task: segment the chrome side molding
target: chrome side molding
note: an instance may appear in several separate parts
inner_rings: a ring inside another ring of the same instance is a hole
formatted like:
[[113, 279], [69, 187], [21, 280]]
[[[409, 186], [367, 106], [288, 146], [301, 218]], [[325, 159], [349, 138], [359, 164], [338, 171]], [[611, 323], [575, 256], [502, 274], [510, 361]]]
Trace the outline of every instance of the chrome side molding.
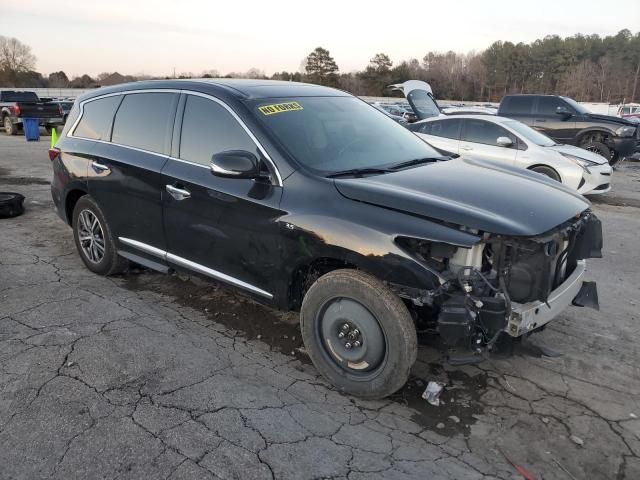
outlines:
[[270, 299], [274, 297], [272, 294], [257, 287], [241, 280], [205, 266], [184, 258], [136, 240], [123, 237], [117, 237], [122, 244], [130, 246], [174, 264], [178, 265], [184, 268], [203, 274], [217, 280], [239, 287]]

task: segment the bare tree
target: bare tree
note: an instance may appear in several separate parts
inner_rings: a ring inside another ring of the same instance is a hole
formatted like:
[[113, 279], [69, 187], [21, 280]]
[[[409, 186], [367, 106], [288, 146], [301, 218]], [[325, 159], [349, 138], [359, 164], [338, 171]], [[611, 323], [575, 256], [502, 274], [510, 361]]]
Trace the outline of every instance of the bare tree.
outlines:
[[11, 38], [0, 36], [0, 70], [4, 71], [5, 75], [14, 85], [19, 75], [33, 70], [35, 66], [36, 58], [31, 52], [31, 48], [15, 38]]

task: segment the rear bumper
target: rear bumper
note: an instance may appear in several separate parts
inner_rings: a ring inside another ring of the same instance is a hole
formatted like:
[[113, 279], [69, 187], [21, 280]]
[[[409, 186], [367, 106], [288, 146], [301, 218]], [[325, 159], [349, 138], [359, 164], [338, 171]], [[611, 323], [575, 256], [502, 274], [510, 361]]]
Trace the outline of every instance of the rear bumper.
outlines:
[[[62, 117], [54, 117], [50, 118], [39, 118], [39, 125], [44, 126], [59, 126], [64, 124], [64, 121]], [[12, 122], [15, 124], [21, 124], [24, 118], [20, 117], [12, 117]]]
[[517, 337], [534, 330], [548, 323], [571, 304], [580, 291], [586, 270], [586, 260], [579, 260], [575, 269], [567, 279], [550, 294], [547, 302], [535, 301], [524, 304], [512, 303], [512, 311], [505, 330], [510, 336]]

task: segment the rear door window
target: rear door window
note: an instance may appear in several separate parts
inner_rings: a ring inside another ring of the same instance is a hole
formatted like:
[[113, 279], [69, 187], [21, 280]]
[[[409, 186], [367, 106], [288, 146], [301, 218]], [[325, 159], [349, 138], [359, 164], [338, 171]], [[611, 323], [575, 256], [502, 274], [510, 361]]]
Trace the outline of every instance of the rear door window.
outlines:
[[525, 115], [534, 113], [533, 112], [534, 97], [530, 96], [511, 96], [505, 98], [500, 106], [500, 113], [517, 114], [521, 114]]
[[129, 146], [156, 153], [168, 153], [170, 148], [171, 134], [178, 97], [176, 93], [151, 92], [145, 93], [126, 94], [116, 114], [112, 137], [112, 143]]
[[424, 123], [429, 126], [428, 128], [429, 132], [425, 131], [423, 133], [446, 138], [457, 140], [459, 139], [461, 120], [459, 119], [449, 119], [447, 120], [442, 120]]
[[517, 141], [515, 136], [500, 126], [494, 123], [482, 120], [474, 119], [465, 119], [462, 140], [468, 142], [494, 146], [498, 146], [497, 142], [497, 138], [502, 137], [510, 138], [515, 145]]
[[73, 136], [87, 139], [108, 141], [115, 111], [121, 100], [122, 96], [116, 95], [86, 102], [83, 107], [83, 114], [78, 124], [73, 133]]
[[187, 95], [181, 131], [180, 154], [181, 159], [209, 166], [213, 154], [231, 150], [242, 150], [257, 154], [257, 146], [238, 122], [223, 106], [211, 100], [196, 95]]

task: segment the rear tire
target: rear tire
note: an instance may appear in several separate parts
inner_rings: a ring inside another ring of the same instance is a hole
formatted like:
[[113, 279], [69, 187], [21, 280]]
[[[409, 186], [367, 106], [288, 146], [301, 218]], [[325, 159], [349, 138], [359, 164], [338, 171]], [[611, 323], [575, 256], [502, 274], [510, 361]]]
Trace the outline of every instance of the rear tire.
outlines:
[[3, 119], [3, 128], [6, 134], [11, 136], [16, 134], [17, 133], [17, 129], [16, 125], [12, 122], [10, 117], [7, 114]]
[[548, 177], [558, 182], [561, 182], [561, 179], [559, 175], [553, 168], [546, 166], [540, 165], [542, 166], [537, 166], [530, 169], [533, 171], [539, 173]]
[[77, 202], [74, 208], [72, 218], [72, 225], [75, 243], [79, 254], [83, 262], [88, 269], [96, 274], [108, 276], [124, 272], [128, 266], [128, 261], [117, 254], [117, 246], [109, 226], [100, 208], [93, 198], [88, 195], [84, 195]]
[[395, 392], [405, 384], [417, 356], [417, 336], [412, 318], [402, 300], [377, 279], [365, 273], [355, 270], [340, 269], [330, 272], [321, 277], [310, 287], [303, 300], [300, 317], [303, 340], [312, 361], [321, 374], [342, 392], [365, 398], [383, 398]]

